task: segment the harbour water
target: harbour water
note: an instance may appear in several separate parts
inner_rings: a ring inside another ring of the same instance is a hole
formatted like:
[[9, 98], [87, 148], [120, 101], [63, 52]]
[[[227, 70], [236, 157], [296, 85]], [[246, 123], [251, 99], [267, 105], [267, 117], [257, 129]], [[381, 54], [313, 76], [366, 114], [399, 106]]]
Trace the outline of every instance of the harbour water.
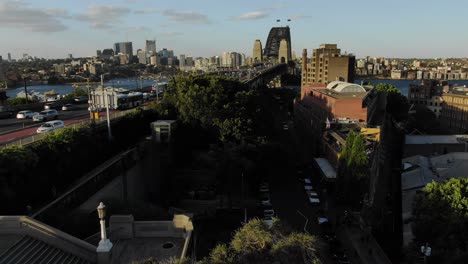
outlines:
[[[359, 79], [355, 81], [355, 83], [360, 84], [365, 83], [367, 82], [375, 85], [381, 83], [390, 84], [395, 86], [400, 90], [403, 95], [407, 96], [408, 94], [409, 85], [412, 84], [420, 84], [422, 80], [403, 80], [383, 79]], [[467, 85], [468, 87], [468, 80], [449, 80], [448, 83], [451, 84], [455, 84], [459, 86]]]
[[[395, 86], [401, 91], [403, 95], [408, 96], [408, 89], [410, 84], [419, 84], [421, 80], [403, 80], [381, 79], [358, 79], [354, 82], [358, 84], [367, 83], [376, 84], [383, 83], [390, 84]], [[141, 87], [145, 87], [150, 86], [156, 83], [154, 80], [146, 80], [124, 79], [115, 79], [104, 83], [104, 86], [112, 86], [118, 88], [124, 88], [129, 90], [133, 90]], [[42, 94], [47, 91], [54, 90], [61, 95], [69, 94], [73, 92], [73, 86], [68, 84], [66, 85], [33, 85], [27, 87], [28, 91], [33, 91], [38, 92]], [[24, 92], [24, 86], [19, 88], [11, 89], [7, 90], [7, 94], [10, 98], [14, 98], [20, 92]], [[467, 85], [468, 87], [468, 80], [448, 80], [449, 84], [456, 84], [460, 86]], [[86, 89], [83, 85], [81, 89]]]
[[[150, 86], [156, 83], [154, 80], [147, 80], [125, 79], [114, 79], [104, 83], [104, 87], [111, 86], [118, 88], [124, 88], [129, 90], [133, 90], [138, 88]], [[45, 92], [53, 90], [59, 94], [62, 95], [73, 93], [73, 88], [71, 84], [66, 84], [64, 85], [35, 85], [27, 86], [28, 92], [33, 91], [43, 94]], [[19, 92], [24, 92], [24, 87], [21, 87], [13, 89], [7, 89], [7, 95], [11, 98], [15, 98]], [[86, 89], [86, 86], [80, 86], [81, 89]], [[92, 89], [96, 87], [91, 86]]]

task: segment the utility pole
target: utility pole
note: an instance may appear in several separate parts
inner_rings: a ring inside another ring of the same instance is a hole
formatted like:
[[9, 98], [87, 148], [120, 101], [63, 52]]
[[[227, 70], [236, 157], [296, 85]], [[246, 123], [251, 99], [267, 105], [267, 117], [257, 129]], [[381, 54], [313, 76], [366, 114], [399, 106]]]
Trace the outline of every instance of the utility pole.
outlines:
[[28, 96], [27, 87], [27, 83], [26, 78], [22, 79], [24, 80], [24, 88], [26, 100], [26, 104], [28, 104]]

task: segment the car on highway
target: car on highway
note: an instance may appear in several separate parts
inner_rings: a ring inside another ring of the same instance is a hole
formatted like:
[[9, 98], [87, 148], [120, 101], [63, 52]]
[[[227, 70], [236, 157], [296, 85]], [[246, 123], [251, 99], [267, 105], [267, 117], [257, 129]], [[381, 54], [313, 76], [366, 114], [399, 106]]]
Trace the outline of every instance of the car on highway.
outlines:
[[21, 110], [23, 111], [19, 111], [16, 116], [17, 119], [23, 119], [34, 118], [32, 117], [39, 114], [38, 112], [34, 112], [30, 110]]
[[56, 102], [48, 102], [50, 103], [46, 103], [44, 106], [44, 109], [47, 110], [54, 109], [58, 110], [61, 109], [62, 105], [60, 103]]
[[88, 96], [79, 96], [74, 98], [74, 102], [79, 103], [84, 103], [88, 102], [89, 98], [88, 100]]
[[60, 120], [53, 120], [55, 121], [50, 121], [43, 124], [38, 128], [36, 132], [39, 134], [42, 133], [44, 133], [56, 130], [64, 127], [64, 122]]
[[10, 118], [14, 116], [14, 111], [12, 109], [8, 108], [4, 108], [0, 109], [0, 118]]
[[62, 106], [62, 111], [69, 111], [78, 109], [78, 106], [74, 104], [66, 104]]
[[57, 110], [43, 110], [37, 115], [33, 116], [33, 121], [38, 122], [42, 121], [53, 120], [58, 118], [58, 114]]

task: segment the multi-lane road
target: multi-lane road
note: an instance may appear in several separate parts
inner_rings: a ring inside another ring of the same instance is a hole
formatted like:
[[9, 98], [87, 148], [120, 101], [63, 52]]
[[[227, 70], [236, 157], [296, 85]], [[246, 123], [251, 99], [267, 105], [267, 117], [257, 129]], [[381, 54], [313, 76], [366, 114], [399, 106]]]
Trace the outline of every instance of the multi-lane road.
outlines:
[[[36, 129], [44, 122], [33, 122], [32, 119], [16, 119], [16, 112], [13, 118], [0, 119], [0, 144], [4, 144], [36, 133]], [[70, 124], [84, 120], [89, 119], [88, 104], [81, 104], [77, 105], [77, 109], [69, 111], [64, 111], [58, 110], [58, 120], [64, 120], [66, 125]]]

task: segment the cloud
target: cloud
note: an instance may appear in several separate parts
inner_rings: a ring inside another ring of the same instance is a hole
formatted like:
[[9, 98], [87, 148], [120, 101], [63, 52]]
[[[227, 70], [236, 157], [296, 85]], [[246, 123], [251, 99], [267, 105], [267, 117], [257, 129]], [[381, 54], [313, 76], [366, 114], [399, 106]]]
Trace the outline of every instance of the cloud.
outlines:
[[62, 9], [45, 9], [33, 8], [21, 1], [7, 1], [3, 2], [0, 2], [0, 27], [20, 29], [32, 32], [57, 32], [66, 30], [67, 26], [62, 23], [59, 18], [69, 17], [67, 11]]
[[179, 11], [172, 9], [167, 9], [159, 11], [160, 14], [167, 17], [171, 20], [176, 22], [185, 23], [210, 23], [208, 18], [206, 15], [193, 11]]
[[181, 32], [164, 32], [159, 34], [162, 36], [169, 37], [174, 37], [179, 36], [184, 34]]
[[160, 13], [160, 11], [155, 9], [145, 9], [141, 10], [135, 10], [134, 13], [137, 14], [151, 14]]
[[262, 11], [254, 11], [245, 13], [233, 18], [235, 20], [254, 20], [261, 19], [267, 17], [271, 14], [272, 11], [270, 10], [264, 10]]
[[99, 5], [93, 5], [88, 8], [87, 13], [77, 15], [75, 18], [78, 20], [84, 21], [90, 23], [93, 28], [102, 29], [110, 29], [122, 23], [122, 18], [126, 15], [130, 13], [130, 9], [126, 7], [109, 6]]
[[130, 32], [150, 32], [151, 30], [150, 28], [143, 26], [133, 26], [135, 27], [131, 27], [127, 28], [127, 31]]

